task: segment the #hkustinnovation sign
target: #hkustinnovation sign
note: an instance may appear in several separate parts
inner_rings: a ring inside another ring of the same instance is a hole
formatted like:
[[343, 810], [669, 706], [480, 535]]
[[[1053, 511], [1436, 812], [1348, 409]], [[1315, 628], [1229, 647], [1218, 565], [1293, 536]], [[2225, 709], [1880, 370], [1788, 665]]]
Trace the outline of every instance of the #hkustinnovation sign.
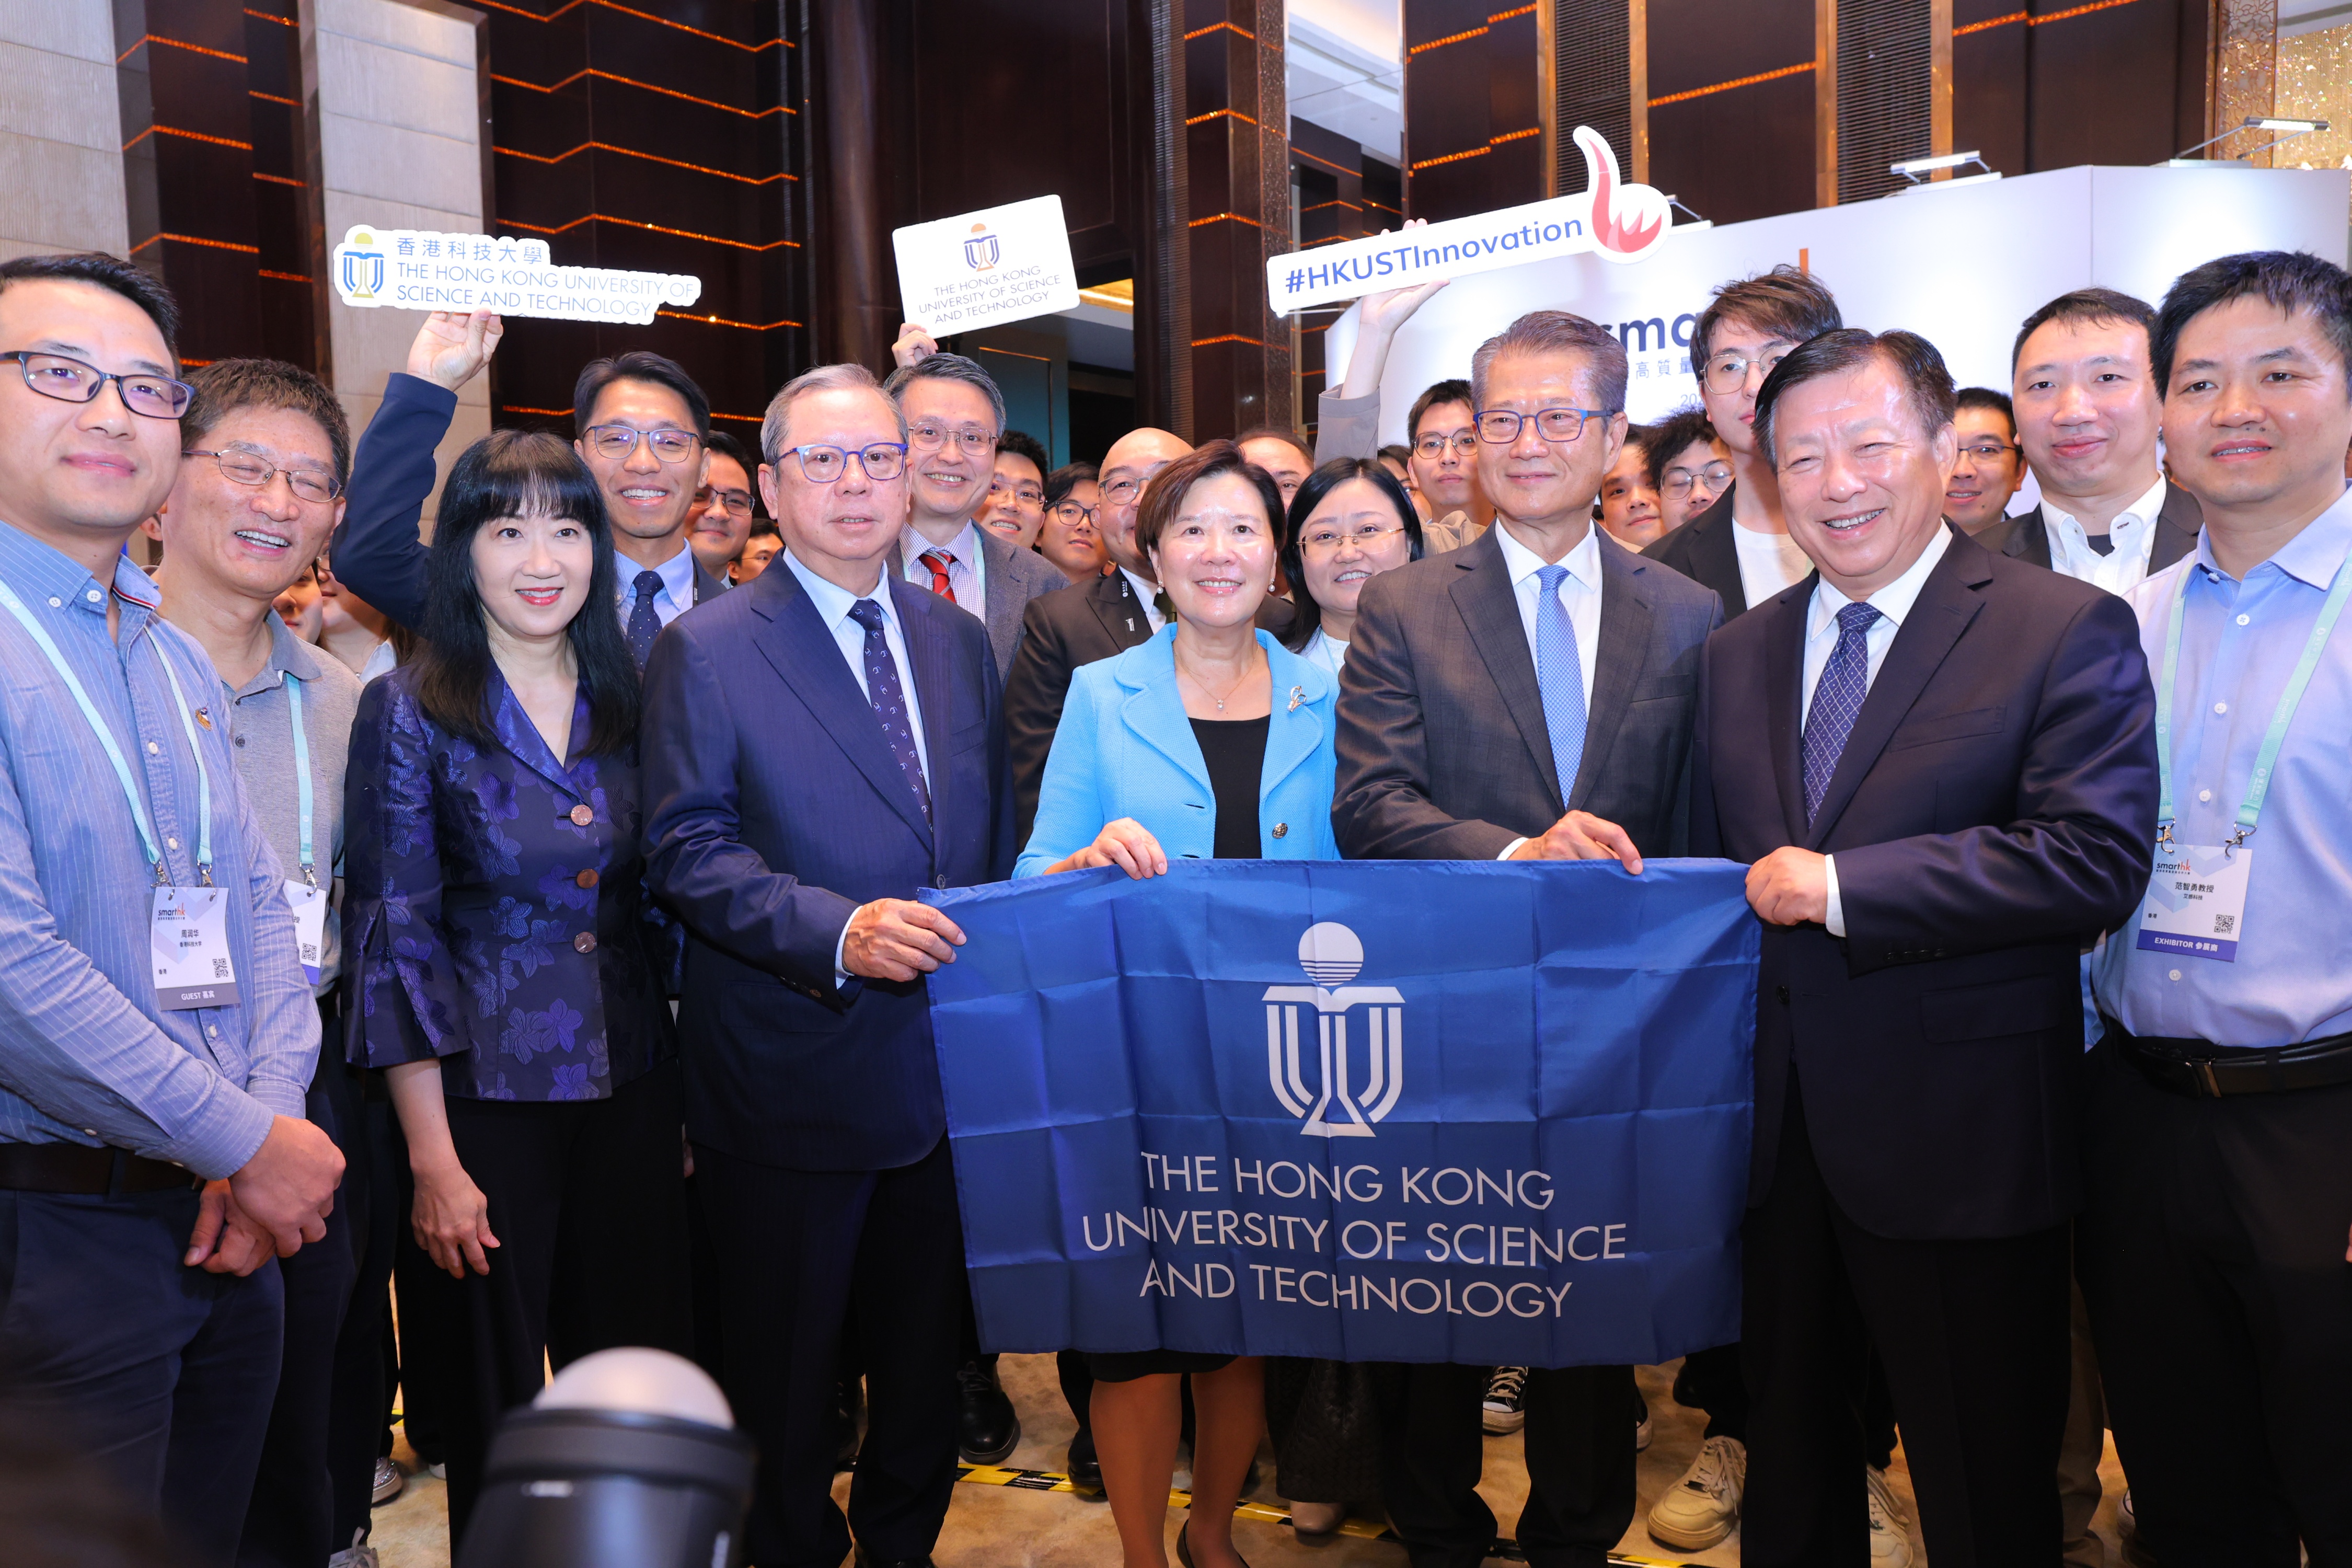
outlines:
[[1276, 313], [1289, 313], [1307, 307], [1583, 252], [1626, 263], [1644, 258], [1662, 242], [1672, 226], [1668, 196], [1648, 185], [1622, 184], [1614, 153], [1601, 133], [1580, 125], [1573, 137], [1585, 154], [1589, 185], [1582, 193], [1273, 258], [1267, 263], [1269, 299]]
[[1080, 302], [1062, 205], [1057, 195], [1049, 195], [898, 229], [893, 234], [905, 319], [936, 335], [965, 331], [1075, 308]]
[[333, 284], [342, 303], [354, 307], [463, 311], [488, 310], [504, 316], [648, 324], [662, 306], [686, 307], [698, 300], [702, 284], [695, 276], [561, 265], [552, 260], [545, 240], [387, 228], [361, 225], [350, 228], [331, 257]]

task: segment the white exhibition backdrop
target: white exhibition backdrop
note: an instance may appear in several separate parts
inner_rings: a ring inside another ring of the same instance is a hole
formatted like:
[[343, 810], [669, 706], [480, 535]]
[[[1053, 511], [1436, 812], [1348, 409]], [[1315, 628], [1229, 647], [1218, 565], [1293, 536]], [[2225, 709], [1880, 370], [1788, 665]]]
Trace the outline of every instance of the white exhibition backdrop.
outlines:
[[[2096, 283], [2157, 301], [2180, 271], [2219, 255], [2252, 249], [2307, 250], [2343, 265], [2347, 258], [2347, 171], [2262, 170], [2217, 163], [2209, 169], [2082, 167], [1977, 184], [1925, 187], [1907, 195], [1726, 226], [1677, 227], [1645, 261], [1626, 265], [1585, 253], [1461, 279], [1438, 293], [1398, 335], [1382, 378], [1381, 441], [1402, 443], [1411, 402], [1431, 382], [1467, 374], [1472, 350], [1525, 310], [1565, 308], [1607, 325], [1626, 342], [1632, 365], [1627, 408], [1636, 421], [1651, 421], [1697, 397], [1686, 354], [1689, 331], [1717, 283], [1801, 259], [1835, 292], [1848, 325], [1920, 331], [1941, 349], [1958, 384], [2010, 388], [2009, 349], [2019, 322], [2057, 294]], [[1326, 387], [1337, 388], [1354, 345], [1358, 315], [1352, 307], [1328, 329]]]

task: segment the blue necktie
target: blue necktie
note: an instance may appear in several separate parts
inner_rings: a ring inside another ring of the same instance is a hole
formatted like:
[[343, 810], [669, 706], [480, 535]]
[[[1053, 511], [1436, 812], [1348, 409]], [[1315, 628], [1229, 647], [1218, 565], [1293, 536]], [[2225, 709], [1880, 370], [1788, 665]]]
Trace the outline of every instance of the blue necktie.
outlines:
[[910, 715], [896, 664], [885, 637], [883, 610], [873, 599], [859, 599], [853, 604], [848, 614], [864, 628], [864, 661], [868, 696], [887, 741], [908, 781], [927, 818], [930, 811], [930, 801], [912, 733]]
[[1539, 595], [1536, 618], [1536, 664], [1542, 703], [1563, 805], [1572, 794], [1586, 739], [1588, 718], [1580, 660], [1574, 627], [1559, 594], [1568, 574], [1566, 569], [1555, 564], [1538, 567]]
[[625, 637], [641, 675], [648, 659], [652, 647], [662, 627], [654, 599], [665, 584], [659, 573], [648, 569], [641, 571], [634, 580], [635, 599], [625, 628]]
[[1802, 732], [1803, 784], [1808, 824], [1815, 816], [1867, 694], [1869, 674], [1866, 636], [1882, 613], [1867, 603], [1850, 603], [1838, 612], [1839, 637], [1817, 683]]

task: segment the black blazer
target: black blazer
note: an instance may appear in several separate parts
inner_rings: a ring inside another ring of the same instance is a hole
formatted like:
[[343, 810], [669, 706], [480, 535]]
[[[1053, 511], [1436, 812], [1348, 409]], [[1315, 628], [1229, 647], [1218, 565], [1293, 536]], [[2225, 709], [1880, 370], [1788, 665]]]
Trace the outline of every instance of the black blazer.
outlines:
[[1738, 616], [1750, 607], [1745, 597], [1734, 532], [1732, 500], [1736, 484], [1730, 486], [1700, 515], [1653, 542], [1642, 553], [1646, 558], [1670, 567], [1719, 595], [1726, 620]]
[[[2168, 481], [2165, 500], [2158, 516], [2148, 570], [2150, 574], [2168, 567], [2193, 552], [2202, 523], [2201, 508], [2196, 498], [2179, 484]], [[2039, 505], [2032, 510], [1989, 525], [1975, 539], [1988, 550], [2049, 569], [2053, 563], [2047, 521]]]
[[983, 624], [926, 590], [885, 575], [903, 630], [923, 725], [932, 805], [928, 819], [840, 649], [793, 574], [783, 563], [673, 624], [656, 642], [646, 669], [642, 751], [648, 886], [688, 928], [680, 1020], [688, 1135], [745, 1160], [805, 1171], [898, 1168], [924, 1157], [944, 1134], [943, 1103], [924, 984], [833, 979], [835, 947], [851, 913], [867, 900], [1005, 879], [1012, 867], [996, 668]]
[[1339, 687], [1334, 824], [1342, 854], [1350, 858], [1494, 859], [1514, 838], [1542, 835], [1569, 809], [1583, 809], [1622, 825], [1645, 856], [1682, 854], [1686, 832], [1685, 807], [1700, 647], [1723, 614], [1716, 594], [1601, 537], [1602, 604], [1586, 745], [1575, 780], [1558, 779], [1534, 662], [1497, 536], [1492, 530], [1466, 547], [1405, 565], [1366, 582]]
[[[1034, 826], [1045, 768], [1074, 670], [1080, 666], [1110, 658], [1150, 639], [1150, 623], [1123, 571], [1030, 598], [1024, 612], [1018, 644], [1003, 684], [1003, 710], [1012, 781], [1016, 846], [1025, 843]], [[1296, 618], [1290, 604], [1270, 597], [1259, 607], [1255, 625], [1280, 638]]]
[[1789, 844], [1833, 855], [1847, 938], [1832, 939], [1822, 925], [1765, 929], [1759, 977], [1751, 1205], [1769, 1194], [1788, 1090], [1801, 1080], [1811, 1142], [1825, 1184], [1843, 1211], [1871, 1234], [1914, 1240], [2031, 1234], [2065, 1221], [2081, 1203], [2074, 1091], [2084, 1047], [2077, 955], [2092, 937], [2128, 922], [2149, 878], [2158, 792], [2151, 687], [2131, 605], [2092, 586], [2000, 556], [1956, 531], [1885, 655], [1814, 820], [1804, 820], [1800, 719], [1804, 633], [1817, 574], [1722, 628], [1706, 644], [1694, 795], [1693, 851], [1751, 863]]

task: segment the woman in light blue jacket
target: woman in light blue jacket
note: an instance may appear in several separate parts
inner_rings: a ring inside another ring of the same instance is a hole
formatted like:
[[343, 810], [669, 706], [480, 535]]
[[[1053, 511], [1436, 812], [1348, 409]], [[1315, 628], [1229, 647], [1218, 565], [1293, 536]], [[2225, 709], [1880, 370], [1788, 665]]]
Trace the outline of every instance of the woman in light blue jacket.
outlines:
[[[1015, 868], [1016, 879], [1114, 864], [1138, 879], [1165, 872], [1171, 858], [1339, 858], [1330, 820], [1335, 769], [1335, 679], [1254, 626], [1283, 545], [1281, 499], [1273, 480], [1222, 439], [1171, 464], [1154, 479], [1139, 509], [1135, 544], [1151, 563], [1173, 615], [1151, 641], [1076, 671], [1047, 764], [1034, 833]], [[1095, 1381], [1090, 1423], [1128, 1568], [1162, 1568], [1165, 1512], [1181, 1426], [1181, 1378], [1191, 1375], [1196, 1412], [1192, 1507], [1177, 1548], [1181, 1563], [1234, 1568], [1231, 1518], [1265, 1426], [1262, 1360], [1158, 1351], [1087, 1356]]]

